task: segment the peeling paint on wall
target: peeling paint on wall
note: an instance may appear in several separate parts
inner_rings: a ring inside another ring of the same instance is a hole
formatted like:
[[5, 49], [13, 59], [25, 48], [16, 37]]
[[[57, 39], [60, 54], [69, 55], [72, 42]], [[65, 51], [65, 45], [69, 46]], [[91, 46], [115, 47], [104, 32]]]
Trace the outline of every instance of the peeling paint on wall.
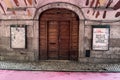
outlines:
[[18, 0], [14, 0], [14, 1], [17, 7], [18, 5], [19, 7], [19, 3]]
[[0, 7], [1, 7], [4, 13], [5, 15], [6, 13], [2, 4], [0, 2]]
[[32, 5], [32, 0], [27, 0], [30, 5]]
[[26, 0], [24, 0], [24, 1], [27, 7], [27, 3]]
[[[96, 20], [119, 20], [120, 14], [120, 0], [83, 0], [85, 1], [81, 0], [45, 0], [47, 1], [41, 0], [0, 0], [0, 8], [2, 12], [0, 12], [1, 15], [6, 16], [2, 14], [6, 14], [7, 16], [11, 16], [8, 14], [19, 15], [19, 13], [23, 13], [24, 14], [28, 13], [28, 15], [25, 15], [32, 18], [35, 14], [35, 11], [40, 7], [49, 3], [59, 2], [63, 2], [73, 4], [81, 8], [84, 14], [84, 15], [87, 19]], [[28, 11], [29, 10], [19, 12], [15, 11], [7, 11], [6, 7], [7, 8], [17, 8], [15, 7], [19, 8], [20, 7], [24, 7], [30, 10]], [[33, 9], [34, 7], [34, 11]], [[31, 12], [33, 13], [30, 13]]]
[[[106, 6], [106, 8], [110, 7], [111, 3], [113, 2], [113, 0], [109, 0], [109, 1]], [[106, 15], [107, 11], [104, 11], [103, 16], [103, 18], [106, 18]]]
[[[106, 8], [106, 10], [104, 10], [103, 14], [100, 13], [98, 10], [93, 10], [93, 13], [91, 14], [96, 17], [95, 18], [98, 18], [99, 15], [103, 15], [103, 18], [106, 18], [106, 15], [107, 15], [107, 10], [111, 5], [113, 3], [113, 0], [108, 0], [107, 4], [106, 5], [103, 5], [106, 1], [105, 0], [93, 0], [91, 2], [89, 0], [86, 0], [86, 6], [88, 6], [89, 5], [90, 8], [95, 7], [95, 8], [103, 7]], [[113, 8], [114, 10], [116, 10], [120, 8], [120, 1], [117, 2], [116, 5]], [[115, 17], [119, 17], [119, 13], [117, 12]], [[87, 11], [87, 14], [89, 14], [90, 10]], [[97, 12], [97, 13], [96, 12]], [[95, 13], [96, 13], [96, 14]]]
[[119, 0], [113, 8], [115, 10], [120, 9], [120, 0]]
[[[113, 8], [115, 10], [116, 10], [120, 9], [120, 0], [119, 0]], [[115, 17], [119, 17], [120, 15], [120, 11], [116, 13]]]
[[120, 16], [120, 12], [117, 12], [115, 16], [115, 17], [119, 17]]

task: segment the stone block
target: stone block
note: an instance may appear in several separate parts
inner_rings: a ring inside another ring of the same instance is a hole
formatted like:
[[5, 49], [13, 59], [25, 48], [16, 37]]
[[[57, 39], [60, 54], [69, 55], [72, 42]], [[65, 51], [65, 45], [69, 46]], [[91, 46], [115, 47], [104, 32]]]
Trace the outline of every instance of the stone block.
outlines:
[[110, 29], [110, 38], [114, 38], [112, 39], [118, 38], [116, 39], [120, 38], [120, 26], [119, 28], [120, 24], [119, 26], [111, 26]]
[[79, 58], [79, 62], [86, 63], [88, 62], [88, 58]]
[[92, 37], [92, 27], [90, 26], [85, 26], [85, 37], [88, 37], [86, 38], [91, 39]]
[[115, 39], [111, 38], [109, 43], [109, 47], [120, 47], [120, 38], [113, 38]]

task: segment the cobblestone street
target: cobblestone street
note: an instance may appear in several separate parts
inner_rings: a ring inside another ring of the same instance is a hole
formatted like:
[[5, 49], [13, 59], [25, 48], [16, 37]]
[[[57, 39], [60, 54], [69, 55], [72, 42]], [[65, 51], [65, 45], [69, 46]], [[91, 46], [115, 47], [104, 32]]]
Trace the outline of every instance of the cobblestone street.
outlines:
[[4, 61], [0, 61], [0, 69], [7, 70], [5, 69], [14, 70], [35, 70], [50, 71], [86, 71], [101, 72], [119, 72], [120, 70], [120, 62], [119, 64], [115, 63], [117, 64], [109, 64], [111, 63], [107, 64], [95, 64], [97, 63], [91, 64], [87, 63], [83, 63], [68, 61], [48, 61], [32, 62], [16, 62]]

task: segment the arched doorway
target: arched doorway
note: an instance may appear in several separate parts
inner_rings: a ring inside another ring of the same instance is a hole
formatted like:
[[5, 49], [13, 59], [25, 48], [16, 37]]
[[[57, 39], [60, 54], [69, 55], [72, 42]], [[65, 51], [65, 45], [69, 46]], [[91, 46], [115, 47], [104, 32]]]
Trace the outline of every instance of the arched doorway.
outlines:
[[42, 13], [39, 19], [39, 26], [40, 24], [39, 29], [39, 54], [40, 52], [39, 59], [42, 60], [78, 60], [78, 53], [79, 49], [78, 51], [79, 41], [78, 42], [79, 38], [79, 19], [77, 15], [73, 12], [69, 10], [62, 8], [53, 8], [48, 10], [47, 10]]

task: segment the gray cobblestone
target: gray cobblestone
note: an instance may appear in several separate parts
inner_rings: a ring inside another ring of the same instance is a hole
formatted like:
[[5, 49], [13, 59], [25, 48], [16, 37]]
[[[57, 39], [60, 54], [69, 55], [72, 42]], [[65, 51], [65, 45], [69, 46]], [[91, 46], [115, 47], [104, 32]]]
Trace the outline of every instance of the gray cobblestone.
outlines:
[[4, 61], [0, 61], [0, 69], [7, 69], [22, 70], [45, 70], [52, 71], [50, 70], [57, 71], [100, 71], [105, 72], [103, 71], [107, 72], [105, 71], [111, 72], [109, 71], [113, 71], [117, 72], [115, 71], [120, 71], [120, 63], [118, 64], [95, 64], [97, 63], [91, 64], [87, 63], [83, 63], [68, 61], [48, 61], [32, 62], [16, 62]]

